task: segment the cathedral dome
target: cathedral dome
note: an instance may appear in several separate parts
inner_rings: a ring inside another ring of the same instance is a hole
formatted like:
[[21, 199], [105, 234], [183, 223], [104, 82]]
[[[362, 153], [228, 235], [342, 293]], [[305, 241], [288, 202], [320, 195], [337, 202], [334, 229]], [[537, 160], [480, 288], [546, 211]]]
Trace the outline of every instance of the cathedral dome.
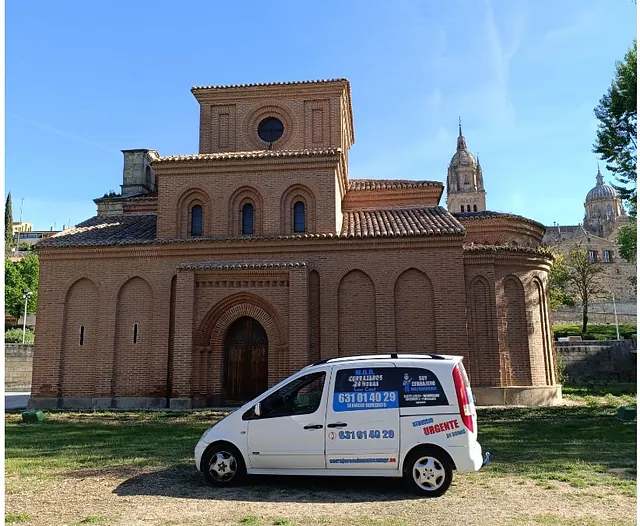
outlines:
[[586, 201], [589, 202], [596, 200], [603, 199], [614, 199], [618, 198], [617, 190], [611, 186], [605, 183], [602, 175], [598, 167], [598, 172], [596, 178], [597, 182], [596, 186], [589, 191], [586, 197]]

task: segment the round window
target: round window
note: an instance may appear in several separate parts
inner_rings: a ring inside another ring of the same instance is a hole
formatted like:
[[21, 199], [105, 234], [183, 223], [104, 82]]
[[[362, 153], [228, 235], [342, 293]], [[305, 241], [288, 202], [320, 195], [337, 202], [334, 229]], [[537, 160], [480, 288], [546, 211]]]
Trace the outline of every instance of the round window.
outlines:
[[260, 138], [264, 141], [269, 143], [274, 142], [280, 138], [283, 134], [284, 129], [283, 124], [280, 120], [274, 117], [269, 117], [264, 119], [259, 123], [258, 128], [258, 134]]

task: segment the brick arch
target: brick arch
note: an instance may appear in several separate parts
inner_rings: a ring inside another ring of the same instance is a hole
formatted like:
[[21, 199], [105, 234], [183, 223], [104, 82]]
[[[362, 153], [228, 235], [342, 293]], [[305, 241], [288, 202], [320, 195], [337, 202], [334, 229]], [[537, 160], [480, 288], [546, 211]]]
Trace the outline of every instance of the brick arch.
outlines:
[[338, 355], [343, 356], [363, 354], [375, 354], [377, 350], [376, 296], [374, 282], [368, 274], [358, 269], [353, 269], [343, 276], [338, 285]]
[[140, 370], [150, 371], [153, 361], [153, 337], [154, 331], [153, 320], [154, 291], [149, 282], [140, 276], [134, 276], [124, 282], [118, 291], [116, 305], [115, 340], [112, 385], [112, 396], [116, 397], [135, 396], [145, 396], [151, 389], [151, 375], [139, 375]]
[[415, 268], [409, 268], [402, 272], [397, 278], [394, 285], [394, 296], [395, 341], [397, 352], [420, 353], [437, 353], [435, 305], [434, 291], [432, 283], [428, 276], [420, 270]]
[[240, 236], [242, 231], [241, 227], [242, 213], [242, 207], [247, 203], [253, 204], [254, 208], [254, 236], [261, 236], [263, 233], [263, 222], [264, 212], [263, 199], [259, 190], [250, 186], [242, 186], [233, 192], [229, 200], [229, 235], [233, 237]]
[[283, 194], [281, 199], [280, 214], [280, 221], [284, 235], [288, 235], [293, 234], [293, 207], [296, 202], [303, 201], [305, 208], [305, 233], [315, 233], [316, 229], [316, 200], [313, 192], [307, 186], [300, 184], [294, 184], [287, 189]]
[[469, 348], [471, 356], [469, 372], [473, 385], [484, 387], [500, 387], [500, 375], [496, 374], [500, 369], [500, 356], [495, 335], [495, 305], [493, 298], [492, 286], [488, 279], [481, 275], [476, 275], [470, 282], [467, 292], [469, 319]]
[[542, 281], [535, 275], [532, 282], [534, 288], [533, 303], [533, 319], [539, 323], [534, 323], [534, 327], [539, 327], [541, 332], [541, 343], [539, 351], [543, 353], [546, 385], [555, 385], [555, 366], [551, 344], [551, 337], [549, 323], [547, 296], [547, 292]]
[[531, 385], [531, 374], [527, 311], [526, 307], [524, 287], [520, 279], [515, 275], [511, 274], [504, 278], [503, 282], [504, 302], [506, 316], [504, 320], [505, 325], [504, 338], [505, 351], [502, 355], [501, 367], [507, 386], [524, 386]]
[[194, 187], [187, 190], [179, 197], [176, 207], [176, 235], [183, 238], [190, 237], [191, 211], [192, 207], [199, 204], [202, 208], [203, 237], [211, 236], [212, 232], [210, 227], [212, 220], [212, 207], [211, 200], [207, 192], [203, 188]]
[[[98, 286], [89, 278], [82, 277], [74, 281], [65, 293], [62, 334], [62, 344], [59, 377], [59, 397], [83, 397], [90, 398], [95, 396], [96, 380], [96, 369], [95, 365], [99, 342], [98, 333], [100, 294]], [[82, 331], [82, 345], [80, 345], [80, 335]]]
[[222, 393], [222, 379], [224, 364], [224, 338], [229, 327], [238, 319], [247, 316], [253, 318], [261, 324], [267, 334], [269, 362], [268, 372], [270, 385], [279, 380], [279, 374], [287, 369], [288, 362], [286, 330], [278, 313], [268, 302], [257, 296], [245, 293], [239, 293], [231, 296], [217, 303], [206, 315], [195, 332], [192, 364], [192, 391], [194, 396], [214, 396]]

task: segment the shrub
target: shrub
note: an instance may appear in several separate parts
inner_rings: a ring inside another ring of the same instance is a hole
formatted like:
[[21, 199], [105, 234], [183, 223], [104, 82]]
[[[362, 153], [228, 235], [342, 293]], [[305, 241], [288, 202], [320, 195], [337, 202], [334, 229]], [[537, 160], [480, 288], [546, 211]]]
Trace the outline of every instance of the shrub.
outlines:
[[[23, 334], [23, 330], [20, 328], [14, 328], [6, 331], [5, 334], [5, 343], [22, 343]], [[25, 344], [33, 344], [35, 340], [35, 335], [32, 329], [27, 328], [25, 335]]]

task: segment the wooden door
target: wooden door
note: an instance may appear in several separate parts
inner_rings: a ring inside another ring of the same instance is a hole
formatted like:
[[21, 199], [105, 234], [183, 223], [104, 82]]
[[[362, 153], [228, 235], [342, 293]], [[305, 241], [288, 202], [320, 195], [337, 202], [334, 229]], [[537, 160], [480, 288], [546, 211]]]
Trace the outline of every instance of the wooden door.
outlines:
[[224, 353], [225, 359], [225, 370], [224, 393], [225, 400], [234, 401], [248, 401], [266, 390], [268, 383], [268, 342], [265, 330], [255, 319], [248, 317], [242, 317], [234, 322], [228, 330], [225, 339]]

